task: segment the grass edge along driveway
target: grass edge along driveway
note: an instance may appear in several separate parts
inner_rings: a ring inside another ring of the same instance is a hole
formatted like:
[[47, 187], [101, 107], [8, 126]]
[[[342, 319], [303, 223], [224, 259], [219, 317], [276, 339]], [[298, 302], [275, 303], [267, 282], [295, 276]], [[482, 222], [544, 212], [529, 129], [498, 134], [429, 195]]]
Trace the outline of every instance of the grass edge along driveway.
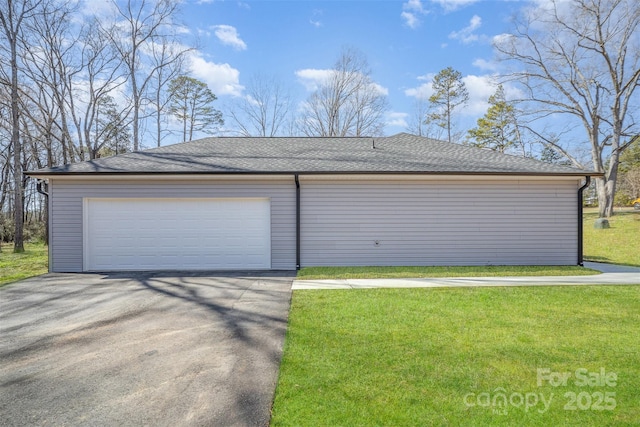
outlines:
[[331, 279], [335, 280], [358, 279], [403, 278], [439, 278], [462, 277], [494, 277], [517, 276], [566, 276], [597, 275], [601, 272], [591, 269], [582, 267], [577, 266], [429, 266], [425, 267], [421, 266], [385, 267], [370, 266], [360, 267], [304, 267], [298, 271], [297, 280], [314, 280]]
[[[273, 409], [272, 426], [333, 425], [337, 426], [490, 425], [544, 426], [549, 425], [634, 425], [640, 407], [640, 286], [589, 286], [580, 288], [568, 287], [432, 289], [388, 289], [305, 291], [294, 292], [285, 347]], [[545, 373], [569, 373], [566, 383], [554, 386], [547, 378], [538, 386], [538, 369]], [[615, 375], [616, 381], [603, 382], [606, 375]], [[501, 393], [512, 399], [502, 405]], [[528, 407], [520, 403], [520, 397], [529, 399]], [[583, 384], [580, 376], [590, 378], [591, 383]], [[542, 399], [550, 403], [545, 409]]]

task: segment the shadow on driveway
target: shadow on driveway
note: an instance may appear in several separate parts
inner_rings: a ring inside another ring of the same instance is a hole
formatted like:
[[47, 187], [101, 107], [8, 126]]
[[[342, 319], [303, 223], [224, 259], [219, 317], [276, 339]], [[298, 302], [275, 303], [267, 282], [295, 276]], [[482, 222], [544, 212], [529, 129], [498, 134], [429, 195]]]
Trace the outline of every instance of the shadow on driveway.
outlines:
[[243, 426], [268, 424], [286, 329], [294, 272], [196, 272], [89, 274], [49, 274], [3, 287], [0, 291], [0, 415], [3, 425], [190, 425]]

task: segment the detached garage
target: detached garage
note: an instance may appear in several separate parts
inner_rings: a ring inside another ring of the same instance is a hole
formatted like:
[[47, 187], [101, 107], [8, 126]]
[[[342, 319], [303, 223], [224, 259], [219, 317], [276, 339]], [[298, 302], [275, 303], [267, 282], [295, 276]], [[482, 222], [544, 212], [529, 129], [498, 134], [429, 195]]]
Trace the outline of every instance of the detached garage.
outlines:
[[50, 218], [50, 271], [55, 272], [157, 270], [294, 269], [303, 266], [334, 265], [563, 265], [582, 264], [581, 233], [581, 191], [595, 173], [405, 134], [379, 138], [211, 138], [27, 173], [47, 183]]

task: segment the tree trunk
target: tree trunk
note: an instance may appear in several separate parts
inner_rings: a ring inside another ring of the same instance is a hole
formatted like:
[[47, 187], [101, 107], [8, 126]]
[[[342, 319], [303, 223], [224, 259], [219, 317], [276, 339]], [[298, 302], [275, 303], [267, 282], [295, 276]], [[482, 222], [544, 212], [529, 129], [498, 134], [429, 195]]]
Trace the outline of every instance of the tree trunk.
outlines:
[[14, 173], [13, 177], [14, 183], [14, 221], [15, 225], [14, 236], [14, 252], [24, 252], [23, 231], [24, 226], [23, 217], [24, 213], [23, 202], [23, 194], [24, 190], [21, 185], [22, 181], [22, 173], [21, 148], [19, 126], [19, 105], [17, 51], [16, 31], [13, 35], [14, 37], [11, 43], [11, 100], [12, 130], [11, 143], [13, 147], [13, 153]]
[[596, 185], [596, 189], [598, 201], [599, 218], [610, 218], [614, 213], [613, 208], [616, 180], [604, 177], [599, 177], [595, 179]]
[[139, 105], [140, 103], [138, 97], [134, 92], [134, 98], [133, 119], [132, 123], [133, 131], [133, 151], [135, 152], [139, 151], [139, 109]]
[[[161, 101], [160, 96], [160, 89], [158, 89], [156, 93], [156, 109], [157, 107], [156, 116], [156, 120], [157, 142], [157, 147], [161, 147], [161, 110], [160, 105]], [[160, 76], [159, 79], [161, 78]]]
[[[132, 122], [133, 138], [133, 151], [135, 152], [139, 151], [139, 129], [140, 125], [139, 120], [139, 111], [141, 104], [140, 95], [138, 92], [138, 88], [134, 65], [130, 65], [131, 79], [132, 88], [133, 106], [133, 118]], [[133, 57], [132, 64], [135, 64], [135, 46], [134, 51]]]

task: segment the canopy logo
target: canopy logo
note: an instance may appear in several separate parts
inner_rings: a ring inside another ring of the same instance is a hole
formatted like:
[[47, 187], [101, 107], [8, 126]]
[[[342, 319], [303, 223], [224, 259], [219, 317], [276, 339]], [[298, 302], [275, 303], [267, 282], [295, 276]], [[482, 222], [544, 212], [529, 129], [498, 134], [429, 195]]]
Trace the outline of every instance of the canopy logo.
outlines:
[[[617, 372], [608, 372], [605, 367], [593, 372], [585, 368], [579, 368], [574, 371], [553, 371], [549, 368], [537, 368], [536, 373], [537, 387], [544, 387], [550, 386], [554, 388], [563, 387], [596, 388], [596, 391], [568, 391], [562, 394], [563, 399], [558, 395], [556, 400], [564, 404], [562, 409], [570, 411], [584, 411], [588, 410], [597, 411], [613, 411], [616, 407], [616, 393], [604, 389], [616, 387], [618, 382]], [[536, 411], [541, 414], [549, 410], [556, 397], [556, 393], [531, 392], [514, 392], [508, 393], [504, 387], [499, 387], [490, 392], [483, 392], [479, 393], [471, 392], [466, 394], [463, 399], [466, 407], [478, 407], [491, 409], [494, 414], [507, 415], [510, 408], [516, 408], [525, 412]]]
[[515, 392], [508, 394], [504, 388], [498, 387], [492, 393], [488, 392], [483, 392], [478, 394], [472, 393], [467, 393], [464, 397], [464, 402], [467, 407], [472, 407], [477, 406], [492, 409], [493, 413], [501, 415], [507, 415], [509, 407], [519, 408], [523, 408], [525, 412], [536, 409], [539, 413], [545, 413], [549, 408], [552, 402], [554, 395], [552, 392], [546, 400], [544, 393], [526, 392], [528, 393]]

